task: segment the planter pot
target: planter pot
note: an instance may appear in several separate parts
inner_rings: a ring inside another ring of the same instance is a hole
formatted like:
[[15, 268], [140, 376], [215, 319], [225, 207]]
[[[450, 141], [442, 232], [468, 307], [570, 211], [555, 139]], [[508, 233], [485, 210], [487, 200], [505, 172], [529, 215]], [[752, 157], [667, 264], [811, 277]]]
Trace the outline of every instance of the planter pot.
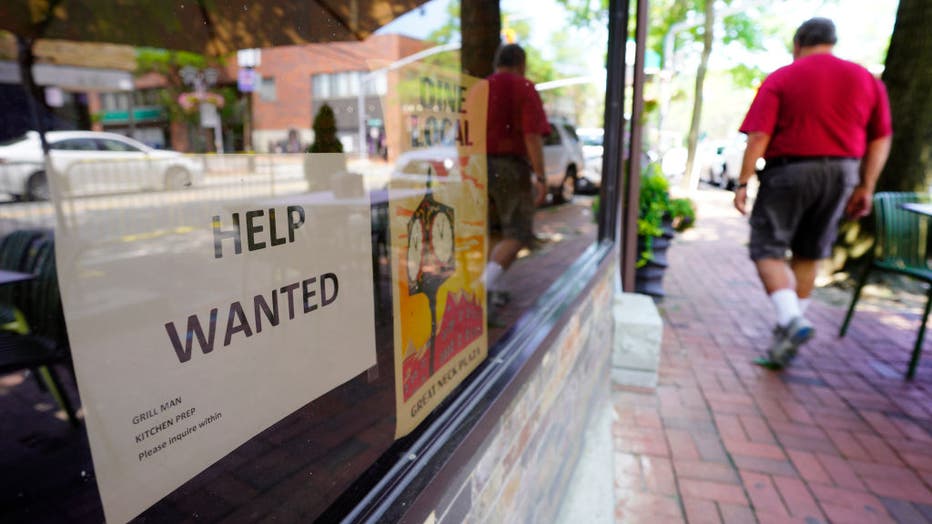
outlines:
[[[665, 296], [662, 282], [668, 264], [667, 257], [667, 251], [675, 234], [671, 220], [665, 220], [663, 224], [664, 235], [652, 238], [651, 253], [651, 258], [642, 266], [636, 269], [635, 278], [635, 292], [659, 298]], [[646, 238], [638, 236], [638, 253], [645, 251]]]

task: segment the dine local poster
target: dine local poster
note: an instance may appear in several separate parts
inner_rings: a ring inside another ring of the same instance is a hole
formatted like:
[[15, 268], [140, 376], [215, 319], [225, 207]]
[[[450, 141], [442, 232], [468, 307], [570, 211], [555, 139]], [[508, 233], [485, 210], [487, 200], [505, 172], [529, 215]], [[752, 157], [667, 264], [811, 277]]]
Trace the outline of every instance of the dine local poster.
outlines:
[[234, 184], [230, 187], [195, 188], [105, 200], [98, 209], [82, 209], [82, 202], [64, 202], [62, 219], [56, 231], [56, 252], [63, 304], [99, 491], [107, 522], [127, 522], [271, 425], [376, 364], [369, 198], [338, 198], [327, 191], [269, 195], [262, 184]]
[[481, 279], [488, 251], [487, 210], [487, 170], [485, 150], [488, 83], [437, 67], [413, 66], [401, 69], [397, 100], [386, 99], [385, 108], [400, 108], [405, 165], [396, 165], [389, 187], [389, 208], [392, 264], [397, 438], [408, 434], [487, 357], [486, 301]]

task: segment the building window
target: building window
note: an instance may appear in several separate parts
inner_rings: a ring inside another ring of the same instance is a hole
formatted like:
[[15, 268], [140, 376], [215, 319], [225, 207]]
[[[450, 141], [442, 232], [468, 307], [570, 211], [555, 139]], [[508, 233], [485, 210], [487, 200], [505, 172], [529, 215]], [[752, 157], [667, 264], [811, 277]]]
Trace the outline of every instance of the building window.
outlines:
[[347, 72], [316, 74], [312, 76], [312, 93], [314, 98], [318, 100], [326, 100], [344, 98], [350, 98], [358, 96], [361, 90], [368, 96], [379, 95], [385, 95], [387, 91], [387, 78], [384, 71], [371, 73], [363, 71], [351, 71]]
[[276, 86], [274, 77], [262, 77], [258, 90], [259, 96], [262, 101], [273, 102], [277, 101], [277, 97]]
[[332, 98], [330, 94], [330, 75], [326, 74], [317, 74], [312, 76], [312, 94], [314, 98], [324, 100]]
[[129, 93], [123, 92], [112, 92], [110, 93], [103, 93], [100, 98], [103, 111], [127, 111], [129, 107]]

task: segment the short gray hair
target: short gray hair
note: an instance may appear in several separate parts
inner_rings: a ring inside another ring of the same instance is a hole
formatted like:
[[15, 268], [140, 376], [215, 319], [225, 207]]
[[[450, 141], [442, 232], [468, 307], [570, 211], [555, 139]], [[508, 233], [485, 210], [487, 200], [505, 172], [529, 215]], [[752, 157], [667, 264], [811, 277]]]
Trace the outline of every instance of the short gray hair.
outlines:
[[834, 24], [831, 20], [826, 18], [817, 17], [806, 21], [797, 30], [793, 38], [794, 43], [800, 47], [807, 47], [825, 44], [834, 45], [837, 41], [836, 29]]
[[499, 47], [495, 55], [493, 64], [495, 68], [502, 67], [518, 67], [526, 64], [526, 53], [520, 45], [516, 44], [507, 44]]

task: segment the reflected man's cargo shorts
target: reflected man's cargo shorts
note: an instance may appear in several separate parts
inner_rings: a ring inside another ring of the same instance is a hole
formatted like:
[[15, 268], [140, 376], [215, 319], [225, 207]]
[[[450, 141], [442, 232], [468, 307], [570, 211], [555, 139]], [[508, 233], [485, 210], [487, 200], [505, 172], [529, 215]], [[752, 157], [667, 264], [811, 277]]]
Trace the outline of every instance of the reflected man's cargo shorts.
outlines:
[[531, 166], [525, 158], [517, 156], [488, 156], [488, 190], [491, 203], [489, 212], [496, 215], [490, 217], [490, 224], [495, 222], [496, 216], [505, 238], [513, 238], [528, 244], [533, 238], [532, 228], [534, 208], [531, 179]]
[[752, 260], [771, 258], [784, 259], [789, 249], [799, 259], [821, 259], [829, 257], [837, 235], [838, 225], [854, 187], [859, 183], [859, 160], [846, 158], [819, 158], [765, 168], [760, 174], [760, 188], [750, 219], [751, 230], [750, 255]]

